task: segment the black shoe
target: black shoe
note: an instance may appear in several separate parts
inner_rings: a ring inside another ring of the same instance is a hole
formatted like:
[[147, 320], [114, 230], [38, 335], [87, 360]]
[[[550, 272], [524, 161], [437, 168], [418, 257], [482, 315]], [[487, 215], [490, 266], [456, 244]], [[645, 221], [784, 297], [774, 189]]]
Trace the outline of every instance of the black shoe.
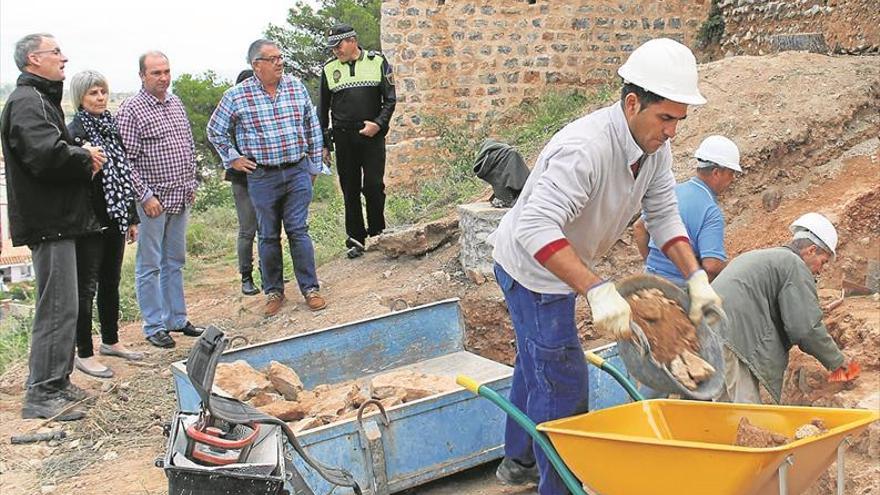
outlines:
[[366, 248], [363, 241], [360, 241], [352, 237], [348, 237], [345, 242], [346, 247], [351, 248], [358, 248], [361, 252], [366, 251]]
[[355, 246], [350, 248], [346, 251], [346, 256], [350, 259], [358, 258], [364, 254], [364, 250], [361, 249]]
[[505, 457], [496, 470], [496, 476], [498, 480], [507, 485], [522, 485], [530, 483], [539, 483], [539, 474], [536, 464], [529, 467], [524, 466], [512, 459]]
[[81, 419], [85, 416], [85, 412], [77, 408], [73, 407], [61, 414], [60, 413], [75, 403], [66, 399], [58, 393], [55, 397], [41, 400], [29, 398], [26, 398], [22, 408], [21, 415], [23, 419], [32, 419], [39, 418], [46, 419], [53, 418], [57, 421], [72, 421]]
[[162, 348], [173, 348], [176, 344], [172, 337], [165, 330], [161, 330], [145, 338], [147, 341], [154, 346]]
[[255, 286], [255, 285], [251, 274], [242, 274], [241, 290], [243, 294], [249, 296], [258, 294], [261, 290]]
[[204, 332], [204, 328], [195, 326], [189, 321], [187, 321], [184, 327], [177, 329], [173, 329], [168, 332], [175, 333], [182, 333], [186, 336], [193, 337], [198, 337]]
[[77, 402], [84, 400], [91, 397], [86, 391], [70, 382], [69, 381], [65, 388], [61, 389], [59, 392], [62, 397], [70, 401]]

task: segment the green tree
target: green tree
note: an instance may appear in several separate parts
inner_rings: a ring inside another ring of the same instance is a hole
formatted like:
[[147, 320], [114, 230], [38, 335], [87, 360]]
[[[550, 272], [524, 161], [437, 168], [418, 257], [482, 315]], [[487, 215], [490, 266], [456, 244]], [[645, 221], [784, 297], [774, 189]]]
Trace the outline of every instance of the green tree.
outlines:
[[380, 41], [380, 12], [381, 0], [320, 0], [317, 8], [304, 0], [297, 0], [288, 13], [287, 26], [270, 25], [266, 33], [267, 37], [277, 43], [285, 57], [287, 69], [305, 83], [314, 97], [320, 80], [320, 72], [324, 62], [333, 55], [325, 46], [326, 34], [330, 27], [338, 23], [345, 23], [353, 26], [358, 34], [359, 45], [368, 50], [379, 50], [381, 46]]
[[196, 152], [196, 158], [200, 174], [204, 175], [212, 165], [219, 163], [219, 157], [207, 138], [206, 133], [206, 127], [210, 117], [224, 92], [231, 86], [229, 82], [218, 77], [216, 73], [210, 70], [200, 75], [193, 75], [185, 73], [176, 78], [173, 85], [174, 92], [182, 101], [186, 108], [194, 137]]

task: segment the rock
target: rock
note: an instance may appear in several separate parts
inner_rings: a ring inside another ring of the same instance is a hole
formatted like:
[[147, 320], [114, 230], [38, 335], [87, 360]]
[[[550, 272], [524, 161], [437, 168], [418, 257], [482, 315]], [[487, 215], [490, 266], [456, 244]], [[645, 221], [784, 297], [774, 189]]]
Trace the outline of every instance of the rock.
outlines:
[[401, 398], [403, 402], [407, 402], [456, 389], [457, 386], [452, 378], [433, 375], [428, 375], [410, 370], [400, 370], [393, 372], [381, 374], [373, 378], [371, 383], [374, 397], [385, 389], [395, 389], [395, 392], [381, 394], [380, 402], [402, 396], [398, 391], [402, 389], [404, 393]]
[[305, 417], [306, 413], [302, 405], [298, 402], [279, 400], [259, 407], [257, 408], [267, 414], [268, 414], [284, 421], [290, 421], [299, 420]]
[[274, 388], [287, 400], [293, 401], [297, 400], [297, 396], [304, 388], [302, 382], [297, 374], [290, 368], [276, 361], [271, 361], [266, 373], [266, 375]]
[[54, 493], [56, 489], [56, 486], [52, 485], [45, 485], [41, 486], [40, 491], [41, 494], [45, 494]]
[[687, 368], [687, 371], [691, 378], [697, 383], [701, 383], [711, 377], [716, 371], [710, 364], [694, 353], [686, 349], [682, 354], [683, 360]]
[[283, 396], [273, 393], [269, 393], [260, 391], [252, 398], [247, 402], [251, 405], [258, 408], [265, 405], [281, 400], [283, 400]]
[[240, 400], [245, 401], [250, 399], [260, 392], [270, 392], [274, 390], [272, 384], [267, 380], [263, 374], [254, 369], [246, 362], [241, 359], [232, 363], [220, 363], [217, 365], [214, 383], [225, 392]]
[[782, 200], [783, 196], [781, 191], [777, 188], [771, 187], [764, 192], [762, 196], [762, 204], [765, 211], [770, 212], [776, 209], [780, 204]]
[[797, 440], [822, 434], [824, 432], [820, 428], [813, 424], [804, 424], [796, 429], [794, 435]]
[[738, 425], [735, 445], [738, 446], [758, 448], [764, 448], [781, 446], [789, 442], [788, 438], [784, 436], [766, 429], [753, 425], [746, 417], [742, 417]]
[[294, 423], [290, 423], [291, 429], [296, 433], [305, 431], [324, 425], [321, 421], [314, 417], [304, 417], [304, 418]]
[[105, 456], [102, 456], [102, 460], [107, 461], [112, 461], [118, 458], [119, 456], [117, 452], [113, 451], [108, 451], [108, 452], [103, 455]]
[[452, 239], [458, 232], [458, 218], [449, 218], [427, 223], [414, 225], [401, 230], [389, 231], [379, 236], [374, 247], [382, 250], [385, 255], [392, 258], [396, 258], [402, 255], [419, 256], [435, 249]]

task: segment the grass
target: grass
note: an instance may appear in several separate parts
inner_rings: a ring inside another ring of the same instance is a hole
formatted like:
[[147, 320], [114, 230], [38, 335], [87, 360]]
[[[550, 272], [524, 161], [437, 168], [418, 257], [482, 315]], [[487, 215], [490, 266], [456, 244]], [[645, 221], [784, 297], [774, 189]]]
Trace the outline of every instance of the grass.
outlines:
[[[390, 191], [386, 200], [386, 217], [389, 225], [400, 226], [443, 217], [459, 204], [470, 201], [488, 187], [472, 173], [472, 165], [481, 142], [491, 135], [516, 147], [528, 162], [532, 161], [549, 138], [566, 124], [583, 114], [591, 105], [612, 100], [613, 94], [606, 88], [589, 95], [572, 91], [549, 93], [538, 99], [521, 105], [506, 116], [504, 121], [488, 122], [474, 129], [452, 124], [446, 117], [428, 117], [424, 119], [429, 129], [433, 128], [438, 136], [437, 159], [443, 174], [422, 181], [413, 190], [395, 189]], [[184, 271], [185, 284], [191, 285], [206, 269], [236, 266], [237, 220], [230, 186], [217, 175], [206, 178], [199, 190], [196, 203], [190, 216], [187, 234], [187, 259]], [[344, 207], [336, 176], [319, 176], [315, 185], [309, 220], [310, 234], [314, 243], [316, 261], [319, 266], [344, 252]], [[9, 317], [0, 322], [0, 374], [11, 362], [26, 356], [32, 317]], [[137, 321], [140, 315], [135, 293], [134, 280], [135, 249], [129, 248], [124, 257], [120, 287], [120, 318], [124, 321]], [[12, 288], [21, 298], [33, 300], [33, 287], [26, 286]], [[292, 279], [293, 270], [287, 247], [283, 251], [284, 272]], [[259, 283], [259, 273], [255, 269], [254, 277]]]

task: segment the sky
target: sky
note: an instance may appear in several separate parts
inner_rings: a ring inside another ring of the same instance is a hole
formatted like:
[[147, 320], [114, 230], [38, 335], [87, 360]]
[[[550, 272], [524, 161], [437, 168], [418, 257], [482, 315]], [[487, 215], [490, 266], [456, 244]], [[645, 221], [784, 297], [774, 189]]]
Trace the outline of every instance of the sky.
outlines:
[[293, 6], [293, 0], [150, 0], [146, 1], [114, 0], [1, 0], [0, 5], [0, 84], [14, 83], [20, 73], [13, 59], [14, 43], [25, 35], [37, 32], [46, 32], [54, 35], [60, 47], [69, 60], [65, 69], [67, 80], [83, 69], [95, 69], [106, 76], [112, 92], [136, 92], [141, 85], [138, 73], [138, 58], [145, 50], [158, 49], [169, 57], [173, 79], [183, 73], [200, 74], [210, 69], [231, 82], [242, 69], [248, 68], [245, 61], [247, 49], [251, 42], [261, 37], [270, 23], [278, 25], [286, 24], [288, 9]]

